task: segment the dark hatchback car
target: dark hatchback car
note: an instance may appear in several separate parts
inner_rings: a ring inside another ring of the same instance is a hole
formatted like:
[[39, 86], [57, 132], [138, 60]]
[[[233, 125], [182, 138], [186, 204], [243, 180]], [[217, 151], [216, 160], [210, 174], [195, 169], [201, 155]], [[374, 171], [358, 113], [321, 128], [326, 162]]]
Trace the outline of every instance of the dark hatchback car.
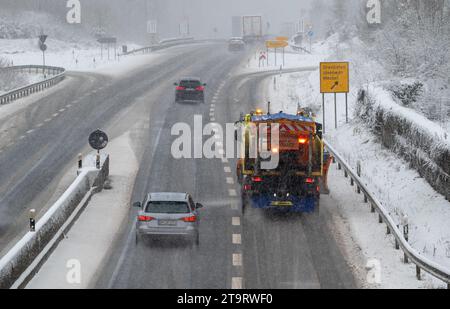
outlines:
[[187, 79], [182, 79], [177, 83], [173, 84], [176, 86], [175, 95], [175, 102], [190, 101], [198, 101], [204, 103], [205, 101], [205, 91], [206, 83], [202, 83], [199, 78], [185, 78]]

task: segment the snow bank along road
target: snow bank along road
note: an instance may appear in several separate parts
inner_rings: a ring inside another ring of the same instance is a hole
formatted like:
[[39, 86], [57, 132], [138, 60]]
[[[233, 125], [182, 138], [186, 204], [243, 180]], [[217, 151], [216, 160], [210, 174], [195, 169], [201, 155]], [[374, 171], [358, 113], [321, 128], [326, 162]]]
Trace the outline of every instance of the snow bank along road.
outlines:
[[[327, 197], [322, 198], [322, 214], [318, 217], [303, 215], [273, 216], [251, 209], [242, 217], [240, 209], [239, 190], [234, 178], [235, 160], [174, 160], [170, 154], [172, 140], [171, 131], [172, 125], [178, 122], [193, 124], [194, 115], [202, 114], [204, 122], [215, 121], [222, 124], [236, 121], [241, 113], [262, 104], [259, 87], [264, 77], [236, 77], [230, 74], [242, 60], [242, 56], [228, 53], [225, 45], [190, 46], [165, 51], [161, 61], [143, 66], [134, 73], [118, 79], [86, 74], [69, 74], [69, 84], [14, 115], [17, 124], [10, 129], [15, 138], [7, 145], [1, 145], [0, 174], [9, 176], [0, 179], [1, 246], [5, 247], [20, 231], [26, 220], [26, 213], [30, 206], [42, 209], [61, 177], [61, 171], [74, 164], [71, 160], [85, 147], [87, 134], [95, 128], [107, 128], [116, 123], [118, 115], [125, 113], [133, 105], [147, 101], [147, 109], [124, 116], [128, 123], [117, 123], [110, 138], [118, 137], [133, 126], [133, 116], [138, 123], [144, 117], [149, 119], [145, 136], [136, 139], [142, 155], [133, 193], [133, 200], [141, 200], [148, 191], [186, 191], [192, 193], [197, 201], [204, 204], [200, 233], [200, 246], [191, 248], [179, 242], [136, 246], [134, 240], [135, 209], [130, 209], [128, 220], [116, 229], [122, 233], [95, 277], [92, 287], [133, 288], [348, 288], [356, 287], [355, 278], [333, 234], [327, 209], [334, 206], [334, 201]], [[208, 83], [207, 104], [174, 104], [173, 83], [181, 76], [198, 76]]]

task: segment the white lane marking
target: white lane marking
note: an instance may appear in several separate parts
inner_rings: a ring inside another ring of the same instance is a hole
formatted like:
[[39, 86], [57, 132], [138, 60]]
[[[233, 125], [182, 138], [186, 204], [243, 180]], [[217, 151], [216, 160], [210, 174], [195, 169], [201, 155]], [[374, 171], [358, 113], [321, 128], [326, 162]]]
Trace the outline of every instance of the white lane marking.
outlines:
[[80, 102], [79, 101], [78, 98], [76, 101], [75, 99], [72, 103], [72, 104], [76, 104]]
[[235, 226], [240, 226], [241, 222], [240, 224], [241, 220], [240, 217], [232, 217], [232, 225]]
[[215, 117], [210, 117], [210, 121], [213, 122], [217, 121], [216, 120]]
[[67, 109], [63, 108], [58, 111], [61, 113], [65, 111]]
[[[135, 236], [136, 230], [135, 226], [136, 224], [136, 220], [135, 220], [130, 231], [125, 245], [122, 251], [115, 269], [114, 270], [110, 280], [108, 283], [108, 289], [111, 289], [116, 281], [120, 270], [125, 260], [126, 256], [130, 251], [130, 247], [133, 242], [133, 236]], [[162, 134], [162, 127], [160, 127], [156, 136], [155, 142], [154, 145], [158, 145]], [[153, 147], [151, 154], [151, 158], [154, 158], [156, 151], [157, 147]]]
[[43, 126], [45, 124], [41, 123], [38, 123], [40, 124], [36, 125], [36, 128], [39, 128]]
[[232, 243], [234, 244], [238, 244], [238, 245], [242, 244], [242, 239], [241, 234], [233, 234], [232, 237]]
[[237, 195], [237, 191], [234, 189], [229, 189], [228, 192], [229, 192], [229, 196], [234, 197], [238, 196]]
[[56, 113], [52, 115], [52, 117], [56, 117], [60, 114], [58, 113]]
[[231, 177], [227, 177], [226, 180], [227, 184], [234, 184], [234, 179]]
[[21, 140], [25, 138], [25, 136], [23, 135], [19, 137], [19, 140]]
[[215, 110], [215, 108], [211, 106], [210, 111], [210, 112], [214, 112]]
[[43, 121], [45, 122], [49, 122], [53, 119], [50, 118], [48, 118]]
[[229, 166], [225, 166], [224, 168], [224, 172], [227, 173], [231, 173], [231, 168]]
[[242, 283], [243, 281], [242, 277], [233, 277], [232, 279], [231, 288], [236, 290], [238, 289], [242, 289], [243, 287]]
[[228, 163], [228, 159], [226, 157], [222, 157], [222, 159], [221, 157], [222, 163], [226, 164], [224, 163]]
[[34, 132], [36, 130], [32, 129], [28, 131], [27, 130], [26, 134], [30, 134]]
[[216, 103], [217, 101], [217, 99], [213, 99], [212, 102], [212, 103]]
[[233, 266], [242, 266], [242, 254], [236, 253], [232, 255], [232, 258]]
[[72, 104], [67, 104], [66, 107], [68, 108], [72, 107]]

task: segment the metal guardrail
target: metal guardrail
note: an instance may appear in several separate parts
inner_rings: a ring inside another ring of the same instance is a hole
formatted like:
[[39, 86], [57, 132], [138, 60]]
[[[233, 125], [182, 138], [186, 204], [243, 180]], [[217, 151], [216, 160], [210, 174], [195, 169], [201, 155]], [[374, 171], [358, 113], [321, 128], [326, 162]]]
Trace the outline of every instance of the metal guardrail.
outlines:
[[290, 45], [293, 50], [299, 52], [304, 52], [310, 54], [311, 54], [311, 52], [304, 48], [300, 46], [292, 45]]
[[3, 71], [16, 71], [25, 73], [48, 74], [52, 76], [42, 81], [29, 85], [12, 90], [0, 96], [0, 105], [7, 104], [13, 101], [27, 96], [34, 93], [41, 91], [54, 85], [62, 81], [65, 77], [66, 70], [63, 68], [50, 66], [32, 65], [24, 65], [22, 66], [14, 66], [10, 67], [0, 68], [0, 72]]
[[161, 41], [157, 44], [152, 45], [144, 47], [137, 49], [135, 49], [123, 54], [123, 55], [127, 55], [141, 53], [145, 54], [154, 51], [182, 44], [192, 43], [197, 42], [192, 38], [179, 38], [175, 39], [166, 39]]
[[395, 247], [397, 250], [401, 249], [404, 254], [404, 262], [407, 263], [410, 261], [416, 265], [416, 276], [418, 280], [421, 280], [421, 270], [422, 270], [441, 280], [447, 284], [447, 288], [450, 289], [450, 270], [436, 263], [421, 255], [414, 249], [410, 245], [400, 230], [400, 226], [395, 222], [386, 209], [370, 191], [359, 176], [354, 171], [346, 162], [340, 154], [325, 140], [325, 147], [334, 157], [338, 164], [339, 169], [344, 169], [345, 177], [350, 177], [352, 186], [356, 184], [359, 193], [364, 194], [364, 202], [371, 204], [371, 212], [377, 212], [379, 216], [379, 222], [380, 224], [384, 222], [387, 226], [387, 234], [392, 234], [395, 239]]

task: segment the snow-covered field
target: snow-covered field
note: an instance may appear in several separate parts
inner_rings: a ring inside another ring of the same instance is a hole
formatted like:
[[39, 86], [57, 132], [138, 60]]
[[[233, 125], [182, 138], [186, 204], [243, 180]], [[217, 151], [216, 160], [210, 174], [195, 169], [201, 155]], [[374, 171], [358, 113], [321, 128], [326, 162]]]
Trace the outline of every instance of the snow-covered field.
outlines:
[[[410, 243], [419, 253], [450, 269], [450, 208], [450, 203], [441, 195], [435, 192], [432, 188], [416, 171], [409, 168], [408, 163], [383, 147], [367, 126], [353, 117], [356, 101], [357, 86], [376, 79], [377, 71], [373, 70], [369, 79], [359, 70], [368, 64], [362, 59], [343, 58], [345, 46], [336, 48], [335, 44], [329, 41], [313, 47], [322, 57], [332, 60], [346, 60], [352, 62], [351, 75], [352, 91], [349, 95], [349, 108], [350, 124], [345, 124], [345, 106], [344, 95], [338, 95], [337, 113], [338, 117], [338, 129], [335, 131], [333, 95], [326, 95], [326, 132], [327, 138], [355, 169], [358, 161], [362, 163], [362, 177], [370, 189], [390, 212], [399, 223], [404, 214], [408, 217], [410, 228]], [[266, 80], [266, 100], [271, 101], [273, 112], [281, 110], [292, 113], [297, 112], [297, 106], [309, 106], [316, 112], [318, 120], [322, 122], [322, 96], [320, 92], [319, 71], [284, 74]], [[344, 215], [353, 237], [367, 260], [374, 258], [402, 263], [390, 245], [386, 249], [386, 244], [390, 242], [384, 234], [374, 235], [375, 224], [367, 222], [367, 216], [362, 216], [357, 207], [361, 204], [342, 196], [349, 187], [343, 188], [341, 182], [331, 180], [332, 195], [345, 202], [339, 206], [340, 212]], [[439, 283], [428, 281], [420, 287], [437, 287]], [[391, 279], [378, 286], [384, 288], [393, 287]], [[408, 109], [409, 117], [421, 117], [415, 111]], [[413, 269], [405, 273], [405, 279], [414, 277]], [[442, 129], [437, 125], [433, 128], [442, 133]], [[338, 48], [342, 57], [335, 55]], [[334, 172], [329, 177], [338, 177]], [[318, 61], [307, 65], [318, 65]], [[327, 49], [330, 55], [324, 57]], [[395, 265], [391, 265], [389, 272]], [[393, 281], [395, 276], [391, 276]]]
[[[119, 63], [124, 58], [114, 56], [114, 47], [110, 48], [110, 54], [108, 60], [108, 51], [104, 48], [102, 56], [100, 45], [95, 40], [89, 41], [85, 41], [81, 43], [72, 43], [49, 38], [46, 43], [48, 47], [46, 54], [46, 65], [63, 67], [68, 70], [77, 71], [90, 71], [100, 69], [115, 63]], [[25, 65], [30, 64], [41, 65], [43, 62], [43, 56], [38, 47], [38, 39], [4, 39], [0, 40], [0, 56], [10, 61], [15, 65]], [[125, 44], [129, 49], [140, 48], [135, 44]], [[117, 54], [122, 54], [121, 46], [117, 45]]]

